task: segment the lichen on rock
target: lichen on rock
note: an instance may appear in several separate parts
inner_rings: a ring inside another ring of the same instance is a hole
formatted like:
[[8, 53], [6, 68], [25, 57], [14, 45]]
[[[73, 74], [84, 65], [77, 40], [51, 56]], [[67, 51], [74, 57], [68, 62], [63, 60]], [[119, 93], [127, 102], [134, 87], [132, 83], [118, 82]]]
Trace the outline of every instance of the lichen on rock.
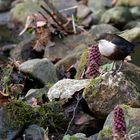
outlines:
[[[98, 117], [104, 119], [109, 114], [112, 109], [113, 111], [114, 106], [118, 104], [125, 104], [129, 105], [133, 107], [138, 107], [140, 106], [140, 102], [139, 101], [140, 97], [139, 78], [139, 72], [134, 72], [134, 68], [135, 69], [137, 68], [133, 65], [129, 65], [124, 67], [123, 73], [118, 73], [113, 76], [112, 75], [110, 72], [105, 73], [104, 75], [100, 76], [97, 78], [92, 80], [92, 82], [85, 88], [84, 93], [84, 98], [88, 104], [89, 107], [91, 111], [95, 113], [97, 116]], [[133, 67], [132, 69], [129, 67]], [[133, 68], [133, 72], [132, 70]]]

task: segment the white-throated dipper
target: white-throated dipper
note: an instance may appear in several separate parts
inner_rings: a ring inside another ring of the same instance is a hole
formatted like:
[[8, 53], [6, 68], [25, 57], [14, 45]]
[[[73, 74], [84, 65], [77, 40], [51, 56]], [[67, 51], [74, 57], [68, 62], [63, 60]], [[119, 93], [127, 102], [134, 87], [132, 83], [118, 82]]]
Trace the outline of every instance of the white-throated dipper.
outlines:
[[135, 47], [132, 43], [121, 37], [117, 35], [108, 33], [105, 33], [101, 35], [95, 40], [99, 41], [98, 47], [101, 54], [102, 55], [107, 58], [111, 60], [116, 61], [120, 60], [124, 61], [126, 57], [130, 54], [134, 52], [134, 47]]

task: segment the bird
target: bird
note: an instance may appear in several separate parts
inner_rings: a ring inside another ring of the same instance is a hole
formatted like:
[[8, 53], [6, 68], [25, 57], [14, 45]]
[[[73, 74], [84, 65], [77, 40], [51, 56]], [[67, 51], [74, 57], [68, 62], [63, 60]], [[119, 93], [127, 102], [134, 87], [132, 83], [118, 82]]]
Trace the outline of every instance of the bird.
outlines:
[[98, 41], [98, 45], [99, 51], [101, 54], [103, 56], [109, 59], [109, 60], [113, 60], [114, 62], [119, 61], [121, 61], [122, 62], [119, 69], [118, 68], [118, 72], [121, 68], [124, 60], [132, 53], [134, 53], [134, 51], [135, 45], [132, 43], [128, 41], [122, 37], [115, 34], [107, 33], [103, 33], [105, 34], [102, 34], [95, 40]]

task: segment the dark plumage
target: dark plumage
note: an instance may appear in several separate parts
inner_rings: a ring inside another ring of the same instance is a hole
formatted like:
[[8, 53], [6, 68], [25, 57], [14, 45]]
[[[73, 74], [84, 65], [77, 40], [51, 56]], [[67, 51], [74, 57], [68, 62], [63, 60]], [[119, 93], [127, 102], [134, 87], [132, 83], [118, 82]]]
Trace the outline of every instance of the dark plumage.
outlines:
[[100, 53], [104, 56], [111, 60], [123, 60], [130, 54], [134, 52], [134, 48], [135, 46], [131, 43], [125, 39], [117, 35], [108, 33], [104, 33], [106, 34], [102, 34], [98, 39], [99, 41], [99, 45], [98, 45]]

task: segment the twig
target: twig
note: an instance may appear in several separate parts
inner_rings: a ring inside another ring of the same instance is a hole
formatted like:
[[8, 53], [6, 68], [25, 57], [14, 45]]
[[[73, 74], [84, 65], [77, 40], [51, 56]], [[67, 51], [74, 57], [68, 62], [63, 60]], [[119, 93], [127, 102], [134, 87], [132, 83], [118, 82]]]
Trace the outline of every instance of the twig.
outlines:
[[79, 97], [79, 93], [78, 92], [78, 96], [76, 105], [74, 109], [73, 110], [73, 114], [72, 118], [69, 123], [69, 124], [65, 133], [66, 136], [68, 132], [73, 121], [75, 117], [77, 108], [82, 98], [82, 97], [83, 96]]
[[42, 4], [41, 7], [46, 13], [47, 11], [47, 14], [60, 26], [66, 33], [66, 30], [54, 17], [51, 13], [51, 12], [46, 9]]
[[54, 13], [59, 19], [60, 21], [61, 19], [61, 22], [65, 24], [66, 23], [69, 21], [60, 13], [59, 12], [53, 5], [50, 1], [49, 3], [49, 0], [44, 0], [44, 1], [47, 5]]
[[38, 11], [42, 16], [45, 20], [46, 18], [47, 23], [48, 21], [48, 20], [46, 16], [40, 11]]
[[59, 10], [59, 12], [62, 12], [74, 9], [75, 9], [79, 6], [74, 6], [72, 7], [71, 7], [64, 9]]
[[77, 33], [76, 28], [75, 20], [74, 19], [74, 15], [72, 13], [72, 19], [73, 31], [75, 34]]

